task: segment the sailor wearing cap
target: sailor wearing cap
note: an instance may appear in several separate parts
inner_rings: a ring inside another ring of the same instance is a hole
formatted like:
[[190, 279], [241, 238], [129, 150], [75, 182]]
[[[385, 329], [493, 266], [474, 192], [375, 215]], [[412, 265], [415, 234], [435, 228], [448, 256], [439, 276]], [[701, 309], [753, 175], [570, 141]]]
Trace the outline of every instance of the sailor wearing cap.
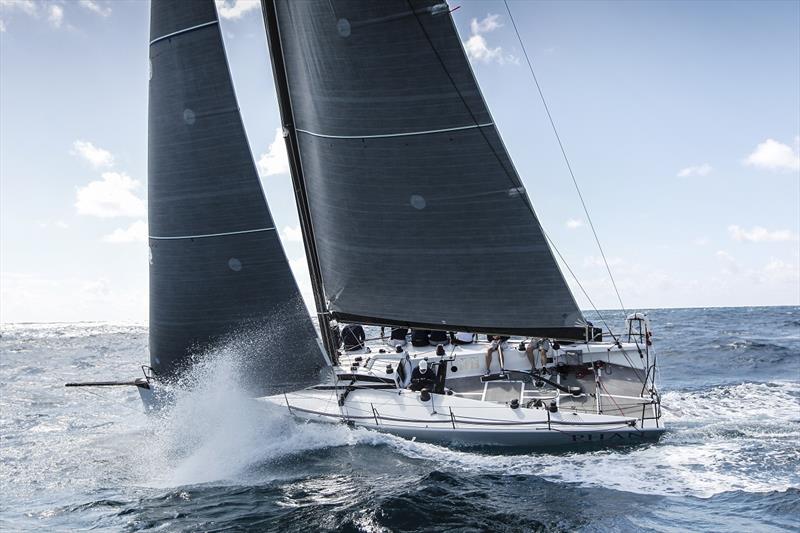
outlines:
[[435, 384], [436, 378], [434, 371], [430, 368], [427, 360], [423, 359], [419, 363], [417, 367], [412, 371], [411, 382], [409, 389], [415, 391], [419, 391], [426, 388], [432, 390]]

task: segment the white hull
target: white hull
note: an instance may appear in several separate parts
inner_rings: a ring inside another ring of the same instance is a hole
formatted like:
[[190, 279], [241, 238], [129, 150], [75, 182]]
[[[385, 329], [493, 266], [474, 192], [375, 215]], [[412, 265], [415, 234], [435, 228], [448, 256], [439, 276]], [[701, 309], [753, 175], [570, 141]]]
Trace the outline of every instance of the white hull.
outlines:
[[664, 431], [664, 427], [657, 427], [655, 421], [627, 417], [559, 411], [551, 413], [547, 408], [533, 409], [496, 404], [452, 396], [432, 394], [427, 401], [422, 401], [420, 393], [406, 390], [382, 390], [368, 389], [352, 391], [340, 408], [336, 390], [316, 390], [312, 389], [261, 399], [287, 408], [294, 416], [305, 420], [329, 423], [346, 423], [407, 438], [459, 447], [480, 446], [530, 448], [592, 444], [634, 444], [657, 440]]

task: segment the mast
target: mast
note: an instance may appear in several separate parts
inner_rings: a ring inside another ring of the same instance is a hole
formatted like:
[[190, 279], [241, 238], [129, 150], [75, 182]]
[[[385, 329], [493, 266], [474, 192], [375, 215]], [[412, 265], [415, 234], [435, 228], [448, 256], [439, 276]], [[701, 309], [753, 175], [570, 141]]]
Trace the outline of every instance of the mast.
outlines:
[[338, 347], [331, 330], [331, 316], [326, 302], [319, 259], [310, 212], [295, 126], [278, 25], [275, 0], [262, 0], [262, 9], [267, 35], [275, 87], [278, 100], [284, 138], [286, 142], [290, 169], [306, 255], [308, 263], [320, 331], [324, 348], [333, 364], [338, 364]]

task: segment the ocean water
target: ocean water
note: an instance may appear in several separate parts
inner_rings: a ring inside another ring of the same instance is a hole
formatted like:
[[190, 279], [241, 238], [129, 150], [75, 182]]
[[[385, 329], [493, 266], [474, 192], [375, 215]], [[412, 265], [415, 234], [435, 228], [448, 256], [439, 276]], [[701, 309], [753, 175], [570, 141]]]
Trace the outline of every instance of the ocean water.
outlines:
[[299, 423], [278, 408], [256, 407], [238, 388], [235, 354], [224, 353], [208, 358], [176, 393], [176, 407], [156, 418], [143, 415], [136, 389], [65, 389], [65, 381], [134, 378], [147, 358], [147, 330], [141, 326], [96, 323], [3, 325], [0, 343], [0, 529], [6, 531], [90, 529], [100, 531], [532, 531], [800, 531], [800, 307], [650, 310], [661, 371], [660, 382], [668, 431], [658, 445], [553, 453], [512, 454], [459, 451], [344, 427]]

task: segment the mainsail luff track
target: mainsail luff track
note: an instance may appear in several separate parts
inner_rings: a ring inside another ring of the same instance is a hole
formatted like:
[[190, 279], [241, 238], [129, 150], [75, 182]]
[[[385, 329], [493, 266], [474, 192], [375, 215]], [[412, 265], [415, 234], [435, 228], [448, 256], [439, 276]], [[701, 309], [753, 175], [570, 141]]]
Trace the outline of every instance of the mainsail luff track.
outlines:
[[337, 362], [338, 343], [333, 336], [330, 325], [330, 317], [326, 300], [319, 259], [309, 207], [307, 194], [294, 119], [285, 68], [277, 18], [277, 13], [274, 0], [262, 0], [262, 11], [266, 28], [272, 66], [284, 134], [286, 140], [290, 169], [306, 255], [308, 262], [321, 336], [326, 354], [333, 363]]

